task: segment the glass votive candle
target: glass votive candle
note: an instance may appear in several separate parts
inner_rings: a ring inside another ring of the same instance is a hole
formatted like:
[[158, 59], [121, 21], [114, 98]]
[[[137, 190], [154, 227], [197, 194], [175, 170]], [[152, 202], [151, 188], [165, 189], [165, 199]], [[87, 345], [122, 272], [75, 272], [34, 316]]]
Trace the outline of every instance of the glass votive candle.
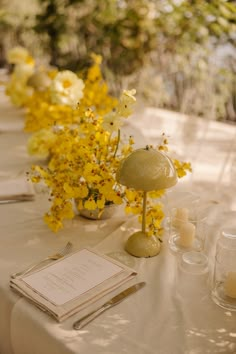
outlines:
[[172, 211], [170, 226], [169, 248], [174, 252], [182, 253], [194, 250], [195, 251], [203, 251], [206, 237], [207, 230], [206, 221], [206, 217], [196, 213], [195, 217], [189, 215], [188, 209], [184, 208], [177, 208]]
[[205, 254], [198, 252], [194, 251], [190, 251], [182, 254], [178, 264], [177, 277], [176, 281], [177, 293], [184, 298], [192, 301], [194, 296], [197, 301], [209, 293], [209, 284], [208, 286], [209, 277], [208, 258]]
[[221, 234], [217, 242], [216, 248], [215, 261], [214, 271], [212, 285], [212, 292], [211, 292], [213, 301], [218, 305], [224, 308], [229, 310], [236, 311], [236, 229], [226, 228], [221, 231]]
[[176, 190], [168, 190], [166, 194], [166, 198], [168, 206], [168, 213], [171, 218], [172, 215], [174, 210], [178, 208], [179, 209], [183, 209], [187, 211], [188, 215], [188, 217], [194, 217], [194, 216], [199, 205], [200, 200], [200, 196], [199, 195], [195, 193], [190, 191]]

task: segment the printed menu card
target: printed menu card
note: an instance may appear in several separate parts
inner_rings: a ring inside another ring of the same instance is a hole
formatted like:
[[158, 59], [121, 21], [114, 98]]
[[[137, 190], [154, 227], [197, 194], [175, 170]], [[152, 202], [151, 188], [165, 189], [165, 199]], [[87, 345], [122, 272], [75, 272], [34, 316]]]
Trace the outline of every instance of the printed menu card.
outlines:
[[136, 275], [136, 272], [119, 262], [99, 253], [95, 249], [85, 248], [50, 264], [38, 270], [26, 275], [11, 279], [10, 284], [11, 288], [27, 298], [34, 303], [40, 308], [53, 316], [60, 322], [91, 304], [115, 289]]

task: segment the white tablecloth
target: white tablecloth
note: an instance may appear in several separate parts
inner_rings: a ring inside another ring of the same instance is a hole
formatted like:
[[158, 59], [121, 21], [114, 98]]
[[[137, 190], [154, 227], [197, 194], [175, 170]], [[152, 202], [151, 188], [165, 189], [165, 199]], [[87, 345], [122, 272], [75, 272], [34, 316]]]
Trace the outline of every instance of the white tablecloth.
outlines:
[[[236, 313], [222, 309], [212, 302], [208, 287], [203, 297], [198, 297], [198, 289], [194, 288], [194, 283], [189, 285], [189, 295], [180, 297], [177, 273], [177, 259], [169, 252], [166, 234], [160, 255], [149, 259], [139, 259], [124, 254], [124, 242], [137, 226], [135, 219], [126, 217], [121, 210], [110, 220], [93, 221], [79, 218], [67, 222], [65, 229], [57, 235], [53, 234], [43, 222], [42, 216], [47, 207], [47, 197], [43, 191], [36, 193], [36, 201], [4, 205], [0, 205], [1, 244], [0, 251], [0, 354], [70, 354], [89, 354], [93, 353], [110, 354], [163, 354], [236, 353]], [[77, 319], [76, 315], [59, 324], [25, 300], [14, 294], [9, 288], [9, 275], [61, 248], [68, 240], [72, 241], [76, 249], [85, 246], [95, 246], [104, 253], [120, 256], [124, 255], [126, 261], [138, 271], [137, 280], [146, 280], [147, 286], [115, 307], [104, 313], [79, 332], [72, 329], [72, 323]], [[124, 128], [128, 135], [133, 132], [138, 146], [157, 143], [162, 132], [170, 136], [169, 141], [173, 153], [182, 158], [190, 159], [193, 163], [194, 173], [176, 186], [181, 190], [190, 190], [199, 194], [203, 203], [208, 206], [208, 228], [207, 253], [209, 257], [211, 274], [215, 242], [219, 228], [236, 206], [233, 167], [235, 152], [235, 141], [236, 127], [207, 120], [203, 120], [149, 108], [138, 111]], [[36, 159], [28, 156], [26, 149], [28, 135], [22, 132], [21, 127], [0, 134], [0, 154], [1, 158], [0, 179], [14, 177], [25, 172]], [[0, 118], [7, 127], [7, 116], [14, 117], [22, 122], [22, 112], [17, 112], [6, 99], [1, 98], [2, 105], [0, 111], [6, 112]]]

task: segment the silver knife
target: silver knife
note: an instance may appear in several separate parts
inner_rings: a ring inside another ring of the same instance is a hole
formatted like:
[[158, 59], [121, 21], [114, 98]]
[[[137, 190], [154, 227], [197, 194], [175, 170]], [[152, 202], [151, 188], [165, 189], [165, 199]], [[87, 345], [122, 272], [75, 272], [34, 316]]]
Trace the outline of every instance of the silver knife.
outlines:
[[3, 204], [9, 204], [23, 202], [29, 201], [33, 201], [35, 199], [31, 198], [21, 198], [19, 199], [10, 199], [0, 200], [0, 205]]
[[79, 330], [89, 323], [98, 316], [105, 311], [110, 308], [118, 304], [128, 296], [134, 293], [143, 287], [146, 283], [144, 282], [140, 282], [126, 289], [106, 302], [100, 307], [94, 311], [83, 317], [79, 320], [74, 323], [73, 326], [74, 330]]

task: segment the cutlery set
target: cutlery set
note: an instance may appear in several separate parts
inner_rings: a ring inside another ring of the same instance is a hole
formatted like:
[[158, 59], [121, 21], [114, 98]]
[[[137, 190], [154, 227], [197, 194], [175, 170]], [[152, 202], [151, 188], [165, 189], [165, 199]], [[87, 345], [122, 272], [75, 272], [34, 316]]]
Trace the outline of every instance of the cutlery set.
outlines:
[[[93, 320], [105, 311], [114, 306], [117, 305], [124, 300], [124, 299], [138, 291], [139, 289], [143, 288], [146, 283], [144, 282], [139, 282], [127, 288], [113, 297], [107, 301], [94, 311], [91, 312], [85, 316], [74, 322], [73, 329], [78, 330], [82, 329], [84, 327]], [[19, 272], [12, 274], [11, 277], [13, 279], [26, 275], [44, 263], [48, 261], [57, 260], [67, 255], [71, 252], [73, 246], [71, 242], [68, 242], [62, 249], [54, 254], [50, 255], [38, 262], [32, 264], [25, 269]]]

